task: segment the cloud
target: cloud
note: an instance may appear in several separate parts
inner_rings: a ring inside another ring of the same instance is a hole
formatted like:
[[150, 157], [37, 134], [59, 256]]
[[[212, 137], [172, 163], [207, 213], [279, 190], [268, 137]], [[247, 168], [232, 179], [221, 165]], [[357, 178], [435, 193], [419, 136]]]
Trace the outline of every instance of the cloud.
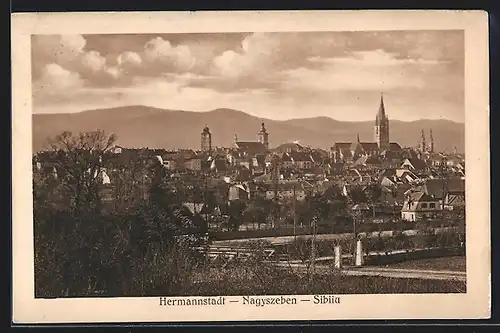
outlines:
[[33, 83], [32, 93], [35, 105], [47, 103], [59, 99], [63, 96], [68, 96], [77, 90], [83, 87], [83, 81], [79, 74], [74, 72], [69, 71], [57, 64], [52, 63], [45, 66], [41, 71], [40, 77]]
[[327, 64], [334, 65], [332, 64], [344, 65], [368, 67], [381, 67], [409, 65], [437, 65], [442, 63], [437, 60], [414, 59], [410, 58], [403, 59], [401, 58], [397, 58], [397, 54], [385, 52], [385, 50], [377, 49], [370, 51], [360, 51], [352, 52], [349, 56], [333, 58], [310, 57], [308, 60], [314, 63]]
[[432, 75], [431, 70], [422, 69], [428, 67], [435, 69], [441, 62], [434, 60], [401, 59], [390, 53], [379, 49], [371, 51], [360, 51], [352, 52], [349, 56], [332, 58], [310, 57], [309, 62], [315, 64], [316, 68], [306, 66], [286, 71], [287, 79], [283, 81], [283, 88], [288, 91], [298, 90], [321, 91], [331, 92], [336, 91], [387, 91], [395, 89], [420, 89], [425, 88], [428, 77], [422, 74]]
[[100, 55], [100, 53], [96, 51], [91, 51], [84, 53], [81, 58], [81, 62], [85, 69], [87, 69], [91, 71], [92, 72], [98, 72], [106, 69], [106, 59]]
[[176, 71], [183, 72], [188, 71], [195, 65], [195, 60], [188, 46], [182, 45], [173, 46], [169, 41], [159, 37], [157, 37], [147, 42], [144, 47], [144, 60], [153, 66], [158, 66], [154, 69], [158, 69], [161, 72], [167, 72]]
[[[203, 110], [220, 107], [231, 107], [249, 111], [263, 117], [270, 110], [278, 110], [282, 116], [299, 117], [305, 112], [328, 115], [332, 112], [332, 104], [340, 108], [340, 100], [345, 105], [340, 109], [360, 112], [360, 107], [352, 105], [358, 98], [383, 91], [394, 96], [424, 96], [434, 105], [447, 102], [447, 110], [463, 102], [456, 96], [463, 95], [463, 35], [459, 32], [310, 32], [214, 34], [180, 34], [131, 37], [126, 35], [106, 36], [33, 36], [34, 88], [37, 92], [36, 106], [39, 110], [48, 105], [82, 110], [85, 105], [111, 105], [142, 104], [172, 109]], [[398, 106], [400, 110], [410, 110], [410, 106]], [[58, 76], [62, 82], [55, 82]]]
[[36, 35], [33, 40], [33, 48], [41, 62], [50, 63], [56, 63], [62, 66], [69, 66], [81, 56], [87, 40], [80, 35]]
[[96, 79], [96, 83], [102, 83], [102, 77], [105, 77], [109, 70], [106, 58], [101, 55], [97, 50], [86, 50], [86, 41], [84, 37], [80, 35], [58, 35], [38, 36], [33, 37], [33, 49], [34, 59], [33, 63], [34, 77], [34, 81], [42, 80], [43, 81], [47, 79], [47, 68], [55, 68], [54, 65], [57, 65], [58, 70], [64, 70], [78, 75], [81, 84], [92, 83]]

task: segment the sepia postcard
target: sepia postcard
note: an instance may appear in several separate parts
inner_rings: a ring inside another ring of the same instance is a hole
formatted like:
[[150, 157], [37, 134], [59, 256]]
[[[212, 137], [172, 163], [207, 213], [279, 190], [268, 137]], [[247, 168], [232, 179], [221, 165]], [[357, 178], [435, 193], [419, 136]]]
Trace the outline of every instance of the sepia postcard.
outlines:
[[237, 322], [392, 319], [459, 319], [490, 318], [489, 58], [488, 53], [488, 14], [482, 11], [349, 11], [26, 13], [12, 15], [12, 165], [13, 323]]

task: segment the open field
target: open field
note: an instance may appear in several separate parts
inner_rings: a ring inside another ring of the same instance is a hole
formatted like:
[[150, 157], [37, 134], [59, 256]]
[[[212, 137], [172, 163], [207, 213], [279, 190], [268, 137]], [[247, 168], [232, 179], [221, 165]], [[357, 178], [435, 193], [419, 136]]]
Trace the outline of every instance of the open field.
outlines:
[[422, 259], [403, 262], [394, 264], [387, 265], [384, 267], [395, 268], [413, 269], [434, 270], [461, 271], [466, 272], [466, 256], [455, 256], [453, 257], [446, 257], [427, 259]]

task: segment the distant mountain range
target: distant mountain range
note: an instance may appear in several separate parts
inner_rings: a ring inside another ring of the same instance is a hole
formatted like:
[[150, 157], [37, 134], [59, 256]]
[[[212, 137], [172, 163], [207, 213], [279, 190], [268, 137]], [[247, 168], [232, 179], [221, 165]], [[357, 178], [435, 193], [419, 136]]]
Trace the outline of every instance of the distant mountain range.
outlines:
[[[199, 149], [201, 132], [204, 126], [208, 125], [212, 133], [212, 146], [230, 147], [236, 133], [239, 141], [255, 141], [263, 120], [269, 133], [269, 139], [271, 148], [287, 142], [297, 141], [302, 145], [327, 149], [337, 141], [355, 141], [358, 132], [361, 141], [373, 141], [373, 131], [374, 121], [347, 122], [339, 121], [326, 117], [319, 117], [281, 121], [258, 118], [237, 110], [227, 109], [218, 109], [207, 112], [195, 112], [175, 110], [166, 110], [143, 106], [128, 106], [115, 108], [91, 110], [68, 114], [33, 114], [33, 150], [38, 151], [45, 148], [48, 139], [64, 131], [79, 132], [100, 129], [118, 136], [118, 144], [126, 147], [135, 148], [143, 147], [173, 149], [178, 148], [186, 148]], [[421, 120], [409, 122], [390, 120], [390, 133], [391, 141], [407, 147], [415, 147], [419, 142], [423, 128], [428, 139], [429, 129], [432, 129], [436, 150], [452, 152], [455, 147], [462, 153], [464, 149], [464, 124], [446, 120]]]

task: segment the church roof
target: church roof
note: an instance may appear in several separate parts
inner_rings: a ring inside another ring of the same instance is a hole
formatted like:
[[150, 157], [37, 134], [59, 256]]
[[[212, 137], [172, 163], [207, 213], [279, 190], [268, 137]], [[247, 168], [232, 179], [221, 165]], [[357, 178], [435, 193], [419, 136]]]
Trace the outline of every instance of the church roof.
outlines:
[[390, 150], [394, 150], [393, 151], [397, 150], [401, 150], [403, 148], [398, 144], [400, 143], [394, 142], [390, 142], [389, 145]]
[[357, 143], [362, 147], [363, 150], [378, 150], [379, 148], [377, 142], [361, 142]]
[[332, 148], [338, 150], [347, 149], [351, 149], [352, 145], [352, 142], [336, 142]]
[[254, 153], [263, 152], [266, 150], [265, 145], [260, 142], [247, 142], [239, 141], [235, 143], [235, 144], [238, 149], [244, 150], [250, 153]]

